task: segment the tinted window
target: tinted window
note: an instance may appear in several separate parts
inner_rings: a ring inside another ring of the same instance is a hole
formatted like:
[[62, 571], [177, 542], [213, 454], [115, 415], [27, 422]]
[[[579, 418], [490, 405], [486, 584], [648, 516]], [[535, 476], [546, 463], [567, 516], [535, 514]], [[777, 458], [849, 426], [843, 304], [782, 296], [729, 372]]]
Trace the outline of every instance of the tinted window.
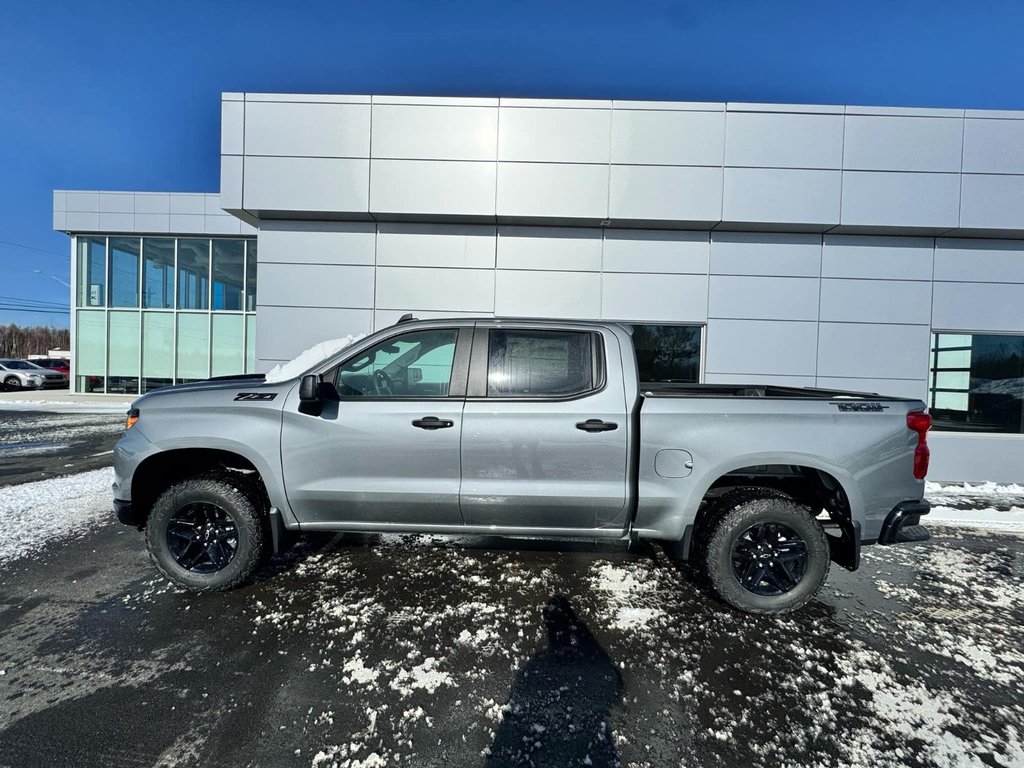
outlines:
[[593, 333], [583, 332], [509, 330], [491, 330], [489, 336], [488, 373], [488, 397], [554, 397], [574, 395], [594, 388]]
[[930, 407], [936, 430], [981, 432], [1024, 433], [1024, 336], [998, 335], [934, 334], [931, 352]]
[[388, 339], [340, 366], [335, 383], [341, 397], [385, 397], [418, 398], [444, 397], [448, 395], [458, 330], [454, 329], [413, 332]]
[[669, 382], [698, 383], [700, 374], [701, 326], [645, 325], [633, 325], [633, 343], [641, 382]]

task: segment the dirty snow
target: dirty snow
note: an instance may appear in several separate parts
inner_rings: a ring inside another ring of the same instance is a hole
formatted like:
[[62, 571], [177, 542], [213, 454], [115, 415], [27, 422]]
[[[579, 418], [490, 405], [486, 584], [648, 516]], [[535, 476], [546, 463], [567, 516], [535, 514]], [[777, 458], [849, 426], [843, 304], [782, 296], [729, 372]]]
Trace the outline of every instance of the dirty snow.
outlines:
[[324, 360], [363, 338], [366, 334], [354, 335], [350, 335], [318, 343], [307, 349], [291, 360], [274, 366], [266, 375], [265, 381], [269, 384], [288, 380], [297, 377]]
[[1024, 486], [1017, 484], [999, 484], [992, 482], [986, 482], [973, 485], [969, 483], [950, 484], [927, 482], [925, 490], [927, 496], [940, 495], [967, 495], [971, 496], [988, 495], [1011, 495], [1024, 496]]
[[111, 518], [111, 486], [113, 479], [113, 470], [109, 468], [6, 487], [0, 495], [0, 563], [40, 552], [50, 541], [84, 534], [104, 520]]

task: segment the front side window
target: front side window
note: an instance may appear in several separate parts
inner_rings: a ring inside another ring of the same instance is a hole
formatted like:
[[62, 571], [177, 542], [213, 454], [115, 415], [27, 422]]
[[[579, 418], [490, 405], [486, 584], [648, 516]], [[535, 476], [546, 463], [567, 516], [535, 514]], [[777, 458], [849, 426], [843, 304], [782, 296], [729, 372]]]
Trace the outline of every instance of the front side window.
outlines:
[[1024, 430], [1024, 336], [938, 333], [933, 334], [930, 379], [930, 408], [936, 430], [1023, 434]]
[[412, 399], [448, 397], [458, 329], [442, 329], [412, 332], [391, 338], [367, 350], [339, 367], [335, 382], [340, 397], [376, 397]]
[[530, 330], [491, 330], [489, 334], [487, 392], [489, 397], [567, 397], [587, 392], [595, 387], [594, 367], [594, 335], [589, 332]]

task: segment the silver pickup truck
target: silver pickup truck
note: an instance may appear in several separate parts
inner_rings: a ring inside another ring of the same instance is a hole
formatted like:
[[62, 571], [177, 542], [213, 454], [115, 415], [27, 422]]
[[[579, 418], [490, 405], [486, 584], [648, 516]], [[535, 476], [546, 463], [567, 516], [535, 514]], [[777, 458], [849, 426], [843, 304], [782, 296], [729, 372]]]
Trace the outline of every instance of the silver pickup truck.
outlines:
[[805, 605], [824, 583], [831, 561], [854, 571], [863, 545], [928, 539], [919, 517], [930, 510], [923, 497], [931, 419], [921, 401], [860, 393], [766, 385], [719, 385], [640, 382], [630, 328], [613, 323], [483, 319], [402, 320], [289, 378], [275, 382], [260, 375], [188, 384], [150, 392], [133, 403], [124, 435], [115, 448], [114, 505], [121, 521], [145, 529], [150, 556], [166, 578], [192, 591], [228, 589], [249, 580], [265, 555], [281, 548], [290, 531], [368, 531], [661, 540], [679, 557], [693, 561], [720, 599], [746, 612], [782, 613]]

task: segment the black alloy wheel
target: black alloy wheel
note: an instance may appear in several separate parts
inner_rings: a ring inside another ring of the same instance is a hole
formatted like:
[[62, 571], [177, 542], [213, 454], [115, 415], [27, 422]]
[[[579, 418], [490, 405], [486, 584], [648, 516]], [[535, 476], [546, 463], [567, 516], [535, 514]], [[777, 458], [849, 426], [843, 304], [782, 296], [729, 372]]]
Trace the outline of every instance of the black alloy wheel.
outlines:
[[239, 542], [237, 526], [225, 510], [213, 504], [196, 502], [187, 504], [178, 510], [169, 520], [167, 526], [167, 545], [176, 563], [188, 571], [201, 574], [215, 573], [228, 566], [237, 552]]
[[732, 549], [732, 564], [734, 574], [742, 587], [753, 594], [761, 596], [774, 596], [787, 593], [798, 585], [806, 572], [809, 557], [807, 545], [791, 527], [780, 523], [766, 522], [751, 526], [735, 539]]
[[230, 589], [248, 582], [268, 552], [270, 538], [267, 517], [267, 499], [256, 478], [229, 471], [216, 472], [183, 479], [169, 486], [154, 502], [146, 521], [146, 541], [150, 556], [160, 572], [175, 584], [194, 593]]
[[784, 493], [770, 488], [746, 487], [725, 492], [714, 504], [707, 519], [696, 531], [696, 555], [713, 590], [721, 599], [733, 607], [748, 613], [779, 614], [797, 610], [812, 600], [827, 579], [831, 558], [829, 541], [812, 508], [799, 503]]

